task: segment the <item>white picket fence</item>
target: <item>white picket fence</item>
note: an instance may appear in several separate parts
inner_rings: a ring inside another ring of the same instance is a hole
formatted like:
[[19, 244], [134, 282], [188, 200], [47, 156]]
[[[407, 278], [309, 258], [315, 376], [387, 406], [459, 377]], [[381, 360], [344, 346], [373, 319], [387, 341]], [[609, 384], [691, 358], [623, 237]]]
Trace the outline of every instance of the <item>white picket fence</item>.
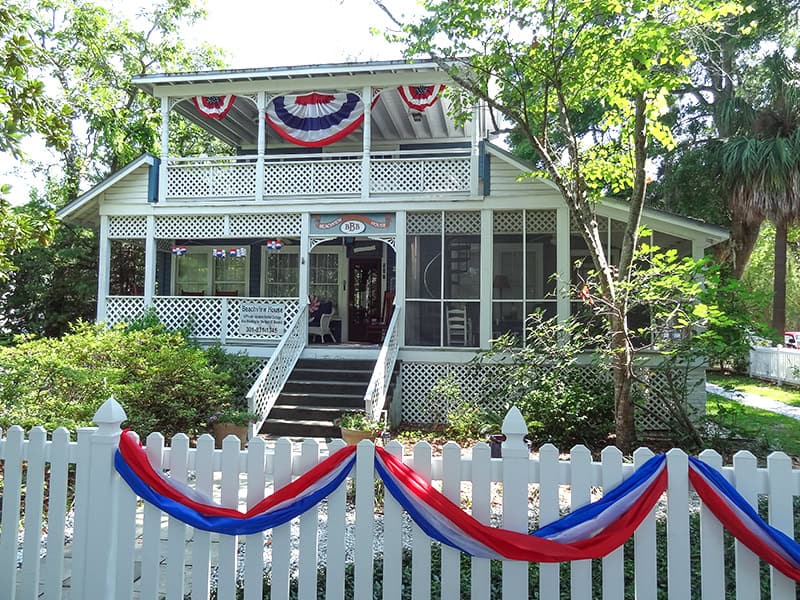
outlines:
[[755, 347], [750, 350], [749, 372], [750, 376], [780, 383], [788, 383], [800, 385], [800, 350], [787, 348], [761, 347]]
[[[690, 543], [699, 546], [702, 599], [725, 599], [724, 531], [688, 488], [686, 455], [678, 449], [668, 452], [669, 486], [664, 499], [637, 531], [631, 548], [621, 548], [600, 561], [577, 561], [565, 566], [502, 561], [502, 582], [493, 581], [490, 560], [472, 559], [467, 566], [470, 591], [462, 589], [460, 552], [442, 547], [440, 566], [432, 567], [432, 540], [405, 517], [398, 503], [388, 496], [376, 503], [372, 444], [363, 441], [358, 448], [353, 484], [342, 487], [294, 522], [264, 533], [239, 537], [213, 534], [192, 529], [138, 500], [112, 468], [124, 413], [117, 403], [109, 400], [96, 414], [97, 429], [82, 429], [74, 442], [63, 429], [55, 431], [49, 441], [43, 428], [34, 428], [26, 440], [19, 426], [0, 434], [0, 457], [3, 469], [2, 528], [0, 532], [0, 599], [146, 599], [208, 598], [214, 580], [219, 599], [234, 599], [240, 579], [246, 600], [262, 599], [265, 569], [270, 572], [271, 598], [287, 600], [296, 584], [298, 599], [317, 599], [318, 587], [327, 599], [429, 599], [433, 580], [441, 583], [441, 598], [492, 599], [559, 598], [562, 578], [571, 598], [655, 599], [666, 588], [669, 599], [691, 598]], [[509, 415], [504, 425], [503, 459], [492, 459], [487, 444], [477, 444], [468, 452], [449, 442], [438, 457], [427, 443], [418, 444], [402, 459], [480, 521], [523, 532], [555, 520], [570, 507], [582, 506], [617, 484], [653, 454], [647, 449], [636, 450], [632, 465], [614, 448], [607, 448], [596, 463], [584, 446], [573, 447], [569, 460], [562, 460], [555, 446], [545, 445], [532, 455], [523, 441], [525, 425]], [[225, 506], [246, 508], [283, 486], [343, 445], [338, 439], [323, 449], [315, 440], [306, 440], [294, 452], [290, 440], [281, 439], [271, 447], [256, 437], [243, 452], [232, 436], [216, 451], [210, 436], [200, 436], [194, 449], [185, 435], [175, 436], [167, 448], [160, 433], [146, 438], [148, 458], [175, 479], [219, 498]], [[772, 454], [763, 469], [747, 451], [736, 454], [733, 467], [723, 467], [718, 453], [706, 450], [700, 457], [723, 473], [754, 506], [765, 499], [770, 523], [792, 536], [793, 532], [793, 499], [800, 494], [800, 473], [783, 453]], [[737, 544], [732, 570], [737, 599], [760, 599], [759, 559]], [[769, 583], [771, 598], [795, 598], [795, 583], [772, 571]], [[74, 466], [74, 537], [65, 536], [68, 488]], [[376, 556], [384, 561], [379, 595], [373, 578]], [[401, 568], [410, 553], [411, 583], [404, 588]], [[699, 510], [699, 533], [690, 532], [690, 513]], [[528, 590], [529, 572], [538, 570], [538, 590]], [[390, 442], [386, 448], [399, 457], [404, 452], [400, 443]], [[625, 560], [633, 560], [633, 577], [626, 580]], [[24, 520], [20, 523], [20, 492], [24, 487]], [[322, 556], [326, 557], [324, 577], [317, 578]], [[592, 572], [603, 591], [593, 593]], [[22, 546], [21, 566], [17, 566], [17, 547]], [[658, 518], [666, 521], [666, 528], [657, 527]], [[45, 484], [49, 501], [43, 505]]]

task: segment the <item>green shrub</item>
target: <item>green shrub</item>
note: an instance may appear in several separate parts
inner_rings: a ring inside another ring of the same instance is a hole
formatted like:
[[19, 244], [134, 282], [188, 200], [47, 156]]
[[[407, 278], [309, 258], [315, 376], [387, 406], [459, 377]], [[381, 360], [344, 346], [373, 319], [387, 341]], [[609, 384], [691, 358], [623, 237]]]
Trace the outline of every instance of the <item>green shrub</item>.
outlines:
[[234, 391], [231, 372], [221, 369], [216, 350], [210, 359], [205, 350], [189, 342], [181, 332], [168, 332], [162, 326], [134, 328], [116, 327], [110, 329], [80, 322], [67, 335], [57, 339], [18, 339], [15, 346], [0, 348], [0, 426], [20, 425], [26, 428], [41, 424], [50, 430], [61, 425], [70, 429], [92, 424], [91, 419], [101, 403], [112, 394], [123, 406], [128, 416], [125, 425], [144, 436], [153, 431], [160, 431], [168, 437], [180, 432], [192, 434], [205, 430], [210, 415], [220, 406], [234, 404]]

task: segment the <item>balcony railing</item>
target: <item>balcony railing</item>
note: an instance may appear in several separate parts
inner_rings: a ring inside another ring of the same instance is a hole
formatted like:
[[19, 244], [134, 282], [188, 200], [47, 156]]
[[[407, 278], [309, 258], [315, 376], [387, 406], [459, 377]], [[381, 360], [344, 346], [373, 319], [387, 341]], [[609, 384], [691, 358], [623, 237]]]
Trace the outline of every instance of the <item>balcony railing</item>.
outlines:
[[[264, 341], [277, 343], [299, 310], [298, 298], [154, 296], [153, 306], [161, 322], [170, 329], [188, 327], [191, 336], [198, 339], [245, 342], [250, 341]], [[145, 309], [144, 297], [139, 296], [107, 296], [105, 321], [109, 324], [128, 323], [142, 315]], [[263, 318], [268, 307], [280, 306], [275, 314], [282, 315], [282, 323], [277, 323], [275, 319]], [[247, 314], [260, 313], [248, 319]]]
[[[470, 149], [456, 149], [400, 151], [388, 153], [372, 153], [369, 158], [369, 172], [368, 183], [370, 195], [466, 193], [470, 192]], [[301, 154], [268, 155], [264, 160], [261, 191], [264, 199], [296, 196], [361, 196], [364, 183], [362, 172], [364, 162], [362, 153]], [[258, 184], [258, 161], [254, 155], [231, 157], [170, 158], [167, 162], [166, 200], [256, 200]]]

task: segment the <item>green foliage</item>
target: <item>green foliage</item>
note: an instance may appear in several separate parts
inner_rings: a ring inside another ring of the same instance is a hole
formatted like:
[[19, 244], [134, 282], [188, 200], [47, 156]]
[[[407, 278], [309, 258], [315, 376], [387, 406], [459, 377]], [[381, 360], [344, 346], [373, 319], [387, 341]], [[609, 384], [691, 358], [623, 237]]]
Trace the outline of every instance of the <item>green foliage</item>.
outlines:
[[381, 432], [383, 427], [381, 423], [368, 417], [364, 411], [349, 411], [342, 414], [338, 424], [343, 428], [368, 432], [373, 432], [377, 435]]
[[71, 332], [59, 339], [19, 339], [16, 345], [0, 349], [0, 367], [5, 375], [0, 380], [0, 427], [18, 424], [28, 428], [34, 425], [43, 425], [49, 429], [59, 426], [74, 428], [91, 424], [92, 415], [104, 400], [112, 395], [123, 405], [128, 416], [126, 425], [143, 436], [153, 431], [160, 431], [167, 437], [179, 432], [194, 433], [203, 431], [215, 409], [234, 405], [233, 389], [229, 384], [231, 374], [218, 369], [202, 349], [188, 342], [180, 332], [168, 332], [162, 328], [127, 330], [122, 326], [111, 329], [79, 322]]
[[597, 378], [590, 384], [576, 374], [588, 364], [581, 356], [597, 342], [576, 319], [560, 324], [554, 319], [546, 320], [539, 311], [528, 316], [526, 343], [514, 336], [505, 335], [493, 341], [491, 348], [475, 357], [477, 364], [493, 365], [486, 386], [489, 403], [503, 407], [488, 417], [498, 431], [505, 415], [512, 406], [516, 406], [525, 418], [530, 438], [538, 445], [549, 442], [566, 449], [579, 442], [593, 448], [599, 448], [605, 445], [613, 428], [613, 389], [609, 379]]

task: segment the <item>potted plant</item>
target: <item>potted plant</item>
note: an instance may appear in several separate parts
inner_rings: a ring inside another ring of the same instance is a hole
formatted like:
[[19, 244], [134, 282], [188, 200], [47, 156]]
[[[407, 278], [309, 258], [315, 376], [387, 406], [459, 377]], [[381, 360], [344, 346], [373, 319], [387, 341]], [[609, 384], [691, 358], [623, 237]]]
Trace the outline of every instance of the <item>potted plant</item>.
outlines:
[[240, 440], [242, 448], [247, 442], [249, 424], [254, 422], [258, 419], [258, 415], [238, 406], [232, 405], [225, 405], [218, 408], [208, 419], [210, 425], [215, 439], [215, 444], [217, 448], [221, 448], [223, 440], [229, 435], [236, 435]]
[[383, 428], [380, 422], [368, 417], [364, 411], [354, 411], [344, 413], [340, 419], [339, 422], [342, 439], [349, 445], [355, 445], [364, 439], [368, 439], [374, 441], [381, 433]]

